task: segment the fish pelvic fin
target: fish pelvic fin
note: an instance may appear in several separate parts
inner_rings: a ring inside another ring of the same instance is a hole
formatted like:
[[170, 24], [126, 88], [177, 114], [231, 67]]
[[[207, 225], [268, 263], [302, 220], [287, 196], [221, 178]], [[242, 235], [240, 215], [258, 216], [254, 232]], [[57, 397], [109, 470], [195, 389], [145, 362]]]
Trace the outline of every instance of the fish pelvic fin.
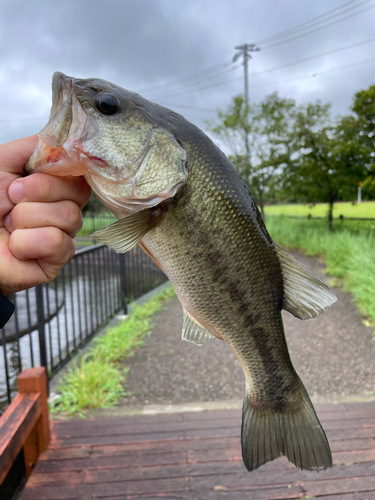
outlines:
[[273, 460], [280, 456], [285, 455], [289, 461], [302, 470], [319, 471], [332, 467], [332, 458], [329, 444], [324, 431], [319, 421], [309, 397], [301, 382], [302, 387], [300, 403], [297, 408], [295, 402], [292, 408], [286, 408], [278, 410], [268, 407], [260, 402], [251, 401], [246, 394], [243, 405], [241, 438], [243, 462], [248, 471], [252, 471], [269, 461]]
[[124, 253], [132, 249], [145, 235], [149, 231], [158, 224], [158, 218], [162, 210], [156, 208], [142, 210], [119, 220], [103, 229], [94, 232], [91, 236], [95, 238], [98, 241], [105, 244], [118, 253]]
[[182, 340], [193, 343], [201, 347], [205, 341], [216, 337], [213, 335], [198, 322], [189, 312], [184, 309], [183, 315], [183, 319]]
[[300, 319], [309, 319], [317, 316], [337, 301], [336, 296], [324, 281], [295, 259], [280, 245], [274, 242], [274, 244], [282, 269], [284, 291], [283, 308], [295, 316]]

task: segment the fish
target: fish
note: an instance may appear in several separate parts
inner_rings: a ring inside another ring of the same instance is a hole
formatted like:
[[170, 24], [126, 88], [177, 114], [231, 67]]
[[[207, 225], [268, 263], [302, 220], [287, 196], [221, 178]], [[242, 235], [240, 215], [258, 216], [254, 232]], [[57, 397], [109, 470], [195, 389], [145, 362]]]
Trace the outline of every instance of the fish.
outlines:
[[27, 173], [42, 172], [59, 176], [83, 176], [101, 201], [118, 219], [115, 223], [95, 233], [95, 238], [118, 252], [126, 252], [138, 244], [167, 275], [183, 307], [183, 339], [198, 345], [215, 338], [225, 341], [234, 351], [242, 368], [246, 383], [242, 414], [241, 441], [244, 466], [250, 471], [283, 455], [292, 463], [303, 470], [319, 471], [332, 466], [332, 457], [328, 441], [308, 394], [292, 363], [288, 350], [281, 313], [283, 308], [301, 320], [316, 317], [336, 301], [336, 296], [323, 281], [295, 259], [269, 235], [249, 188], [227, 157], [204, 132], [177, 113], [147, 100], [138, 94], [101, 79], [79, 79], [56, 72], [52, 80], [52, 107], [49, 121], [39, 134], [38, 144], [26, 167]]

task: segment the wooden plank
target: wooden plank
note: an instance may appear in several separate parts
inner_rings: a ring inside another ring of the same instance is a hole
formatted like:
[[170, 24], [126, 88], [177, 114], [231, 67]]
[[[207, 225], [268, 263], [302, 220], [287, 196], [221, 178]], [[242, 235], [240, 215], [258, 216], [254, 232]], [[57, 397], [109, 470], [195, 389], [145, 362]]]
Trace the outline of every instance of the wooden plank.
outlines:
[[[305, 497], [312, 497], [322, 495], [347, 493], [375, 491], [375, 475], [371, 476], [364, 476], [356, 478], [343, 478], [322, 480], [300, 481], [291, 482], [290, 485], [293, 486], [298, 485], [303, 493]], [[213, 489], [218, 483], [228, 490], [237, 489], [248, 490], [254, 487], [247, 484], [249, 475], [241, 474], [223, 474], [219, 476], [214, 475], [208, 476], [198, 476], [193, 478], [191, 484], [194, 489]], [[267, 489], [267, 485], [261, 485], [254, 488], [257, 490]], [[279, 485], [274, 486], [279, 488]]]
[[[168, 430], [149, 432], [143, 432], [131, 434], [126, 433], [122, 434], [111, 434], [103, 435], [94, 433], [84, 436], [62, 437], [58, 438], [52, 437], [51, 447], [59, 447], [81, 445], [117, 444], [123, 442], [157, 441], [164, 440], [171, 440], [188, 439], [210, 437], [217, 437], [240, 436], [240, 425], [232, 427], [209, 427], [202, 429], [186, 429]], [[371, 437], [369, 438], [375, 438], [375, 425], [363, 425], [358, 421], [352, 423], [353, 427], [343, 427], [330, 429], [326, 427], [325, 430], [329, 441], [336, 440]], [[116, 430], [112, 430], [109, 432], [116, 432]]]
[[186, 430], [171, 432], [152, 433], [145, 435], [144, 433], [127, 435], [112, 435], [106, 436], [96, 435], [80, 437], [76, 437], [63, 439], [55, 439], [52, 435], [51, 444], [52, 447], [79, 446], [90, 444], [94, 445], [103, 444], [115, 444], [127, 442], [161, 441], [170, 440], [177, 440], [194, 438], [213, 437], [218, 437], [239, 436], [240, 428], [226, 428], [202, 429], [194, 429], [190, 431]]
[[[220, 427], [241, 425], [241, 412], [237, 410], [233, 410], [221, 411], [215, 410], [211, 412], [201, 412], [194, 414], [182, 414], [178, 417], [169, 415], [131, 417], [96, 419], [91, 419], [83, 421], [53, 421], [54, 436], [83, 436], [90, 432], [103, 433], [112, 433], [115, 429], [117, 434], [129, 433], [150, 432], [168, 430]], [[360, 411], [331, 412], [321, 413], [320, 415], [323, 426], [329, 428], [345, 428], [354, 426], [371, 425], [375, 425], [375, 408], [365, 413]]]
[[344, 493], [357, 493], [362, 491], [367, 493], [371, 491], [373, 492], [373, 498], [375, 498], [375, 475], [372, 476], [343, 478], [326, 481], [315, 481], [303, 482], [302, 485], [305, 491], [306, 496], [317, 496], [330, 494], [331, 495], [336, 495]]
[[[264, 490], [253, 491], [233, 490], [228, 491], [218, 484], [216, 490], [210, 490], [183, 492], [179, 492], [177, 496], [175, 493], [168, 493], [156, 496], [154, 495], [133, 495], [129, 496], [125, 494], [118, 496], [113, 496], [105, 497], [105, 500], [191, 500], [269, 500], [296, 499], [303, 498], [303, 492], [297, 488], [293, 489], [290, 488], [286, 491], [285, 487], [281, 488], [275, 488]], [[345, 500], [340, 497], [336, 499], [331, 497], [330, 500]], [[353, 499], [356, 500], [368, 500], [361, 497], [361, 499]]]
[[174, 465], [123, 467], [119, 464], [108, 467], [88, 469], [84, 468], [74, 471], [60, 471], [45, 473], [40, 473], [37, 468], [28, 481], [28, 486], [32, 487], [49, 485], [80, 484], [100, 483], [118, 481], [141, 481], [153, 479], [190, 477], [193, 484], [196, 478], [201, 478], [205, 476], [217, 476], [235, 474], [240, 478], [243, 486], [260, 488], [266, 485], [281, 485], [304, 481], [312, 481], [316, 482], [332, 480], [342, 478], [346, 479], [350, 477], [358, 479], [363, 476], [375, 476], [375, 463], [335, 466], [331, 469], [319, 473], [307, 471], [302, 471], [295, 467], [285, 467], [285, 461], [281, 459], [278, 467], [257, 470], [250, 473], [244, 467], [241, 460], [229, 461], [194, 464], [183, 463]]
[[228, 419], [217, 421], [215, 419], [196, 422], [185, 421], [177, 422], [168, 422], [150, 423], [146, 426], [133, 425], [129, 423], [127, 419], [123, 419], [121, 423], [115, 425], [112, 421], [104, 420], [100, 423], [90, 421], [86, 421], [85, 425], [81, 422], [77, 422], [75, 425], [71, 422], [67, 425], [54, 426], [54, 438], [77, 437], [87, 437], [93, 434], [110, 435], [127, 435], [143, 433], [146, 436], [155, 432], [160, 433], [164, 432], [168, 433], [172, 431], [188, 431], [196, 429], [207, 429], [238, 428], [241, 424], [241, 420], [237, 418], [235, 419]]
[[148, 498], [173, 498], [174, 500], [182, 498], [201, 500], [223, 498], [221, 495], [225, 492], [226, 498], [232, 500], [236, 498], [241, 499], [246, 498], [268, 500], [302, 498], [304, 491], [300, 485], [285, 485], [255, 489], [248, 489], [249, 495], [245, 496], [247, 490], [241, 486], [234, 489], [225, 487], [225, 476], [213, 478], [209, 476], [206, 487], [202, 480], [197, 488], [191, 484], [190, 478], [145, 480], [141, 481], [118, 482], [78, 485], [50, 486], [35, 488], [27, 487], [21, 496], [21, 500], [69, 500], [79, 498], [115, 497], [126, 498], [138, 498], [139, 495]]
[[90, 456], [83, 458], [78, 458], [70, 457], [64, 460], [48, 460], [39, 461], [35, 472], [40, 473], [75, 471], [85, 469], [89, 469], [117, 467], [121, 464], [121, 468], [169, 465], [187, 463], [188, 460], [186, 451], [178, 451], [172, 452], [168, 451], [159, 453], [141, 453], [134, 451], [125, 455], [108, 454], [100, 456]]
[[374, 500], [375, 497], [374, 492], [363, 492], [359, 493], [346, 493], [342, 494], [338, 497], [335, 495], [327, 495], [321, 496], [320, 495], [319, 500]]
[[24, 445], [26, 439], [36, 424], [42, 413], [41, 398], [40, 394], [36, 393], [32, 394], [18, 394], [12, 403], [5, 411], [0, 420], [0, 484], [2, 483], [17, 456]]
[[[239, 441], [227, 439], [221, 443], [216, 441], [202, 443], [198, 440], [188, 447], [185, 442], [176, 442], [178, 446], [176, 451], [170, 449], [167, 442], [161, 449], [146, 450], [142, 449], [130, 449], [125, 445], [100, 447], [91, 449], [74, 447], [61, 450], [55, 450], [48, 455], [44, 454], [38, 464], [38, 472], [64, 471], [111, 466], [111, 462], [120, 463], [123, 467], [169, 464], [176, 464], [185, 462], [198, 463], [216, 461], [241, 459], [241, 450]], [[347, 463], [353, 460], [353, 456], [348, 454], [342, 454], [343, 451], [350, 452], [362, 450], [374, 450], [375, 439], [371, 441], [371, 446], [366, 448], [367, 440], [353, 440], [355, 444], [351, 449], [350, 442], [338, 442], [339, 446], [337, 451], [332, 447], [335, 463]], [[361, 453], [363, 462], [371, 461], [372, 456]], [[207, 448], [207, 446], [216, 445], [218, 446]]]
[[[116, 445], [85, 445], [69, 447], [57, 448], [50, 447], [40, 458], [41, 461], [48, 460], [52, 457], [57, 460], [71, 457], [75, 458], [110, 454], [111, 455], [122, 455], [131, 453], [134, 451], [149, 453], [158, 453], [166, 451], [219, 449], [237, 447], [240, 451], [240, 443], [239, 436], [223, 437], [208, 438], [190, 438], [186, 440], [179, 440], [135, 442], [120, 443]], [[375, 437], [365, 437], [350, 439], [347, 432], [341, 434], [341, 439], [330, 439], [330, 443], [332, 451], [347, 451], [367, 449], [371, 449], [375, 447]]]
[[189, 477], [178, 478], [156, 479], [138, 481], [118, 481], [90, 484], [66, 484], [57, 486], [51, 485], [36, 488], [26, 487], [21, 497], [22, 500], [55, 500], [59, 499], [64, 500], [69, 500], [73, 498], [93, 498], [125, 494], [129, 495], [152, 494], [174, 492], [181, 492], [189, 490]]
[[38, 460], [40, 454], [44, 449], [43, 421], [41, 415], [33, 428], [30, 433], [27, 437], [24, 442], [24, 459], [26, 472], [26, 476], [29, 477]]
[[18, 384], [18, 390], [20, 394], [27, 393], [40, 393], [41, 397], [42, 417], [42, 422], [40, 428], [41, 432], [39, 435], [39, 446], [40, 451], [44, 451], [48, 446], [50, 439], [49, 411], [48, 408], [48, 391], [46, 370], [43, 366], [34, 368], [24, 369], [17, 378]]
[[346, 439], [344, 438], [347, 437], [347, 439], [356, 439], [371, 438], [375, 438], [375, 428], [372, 426], [365, 427], [359, 427], [343, 429], [330, 429], [326, 430], [326, 434], [329, 441], [331, 443], [334, 441]]
[[373, 404], [365, 406], [351, 405], [351, 409], [326, 407], [318, 413], [327, 424], [327, 434], [332, 446], [335, 468], [317, 474], [297, 469], [283, 457], [249, 474], [242, 464], [239, 438], [240, 428], [239, 412], [234, 419], [235, 410], [216, 411], [197, 414], [180, 414], [179, 418], [168, 416], [158, 416], [158, 423], [148, 416], [137, 422], [135, 418], [80, 421], [76, 427], [74, 422], [54, 422], [53, 428], [56, 433], [49, 449], [43, 454], [22, 495], [21, 500], [47, 500], [91, 498], [103, 497], [107, 500], [125, 500], [129, 499], [152, 500], [159, 498], [174, 500], [226, 500], [260, 499], [267, 500], [305, 498], [309, 496], [318, 496], [323, 500], [375, 500], [375, 417]]

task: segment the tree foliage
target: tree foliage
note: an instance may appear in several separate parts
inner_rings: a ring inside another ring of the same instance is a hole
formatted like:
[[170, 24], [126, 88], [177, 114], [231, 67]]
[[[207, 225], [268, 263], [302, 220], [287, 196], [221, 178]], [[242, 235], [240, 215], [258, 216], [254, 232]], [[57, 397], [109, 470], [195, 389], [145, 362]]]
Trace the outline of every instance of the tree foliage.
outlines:
[[[273, 93], [257, 104], [246, 106], [244, 99], [241, 95], [234, 97], [231, 103], [225, 111], [218, 110], [216, 119], [207, 123], [208, 129], [219, 137], [221, 142], [231, 150], [229, 157], [251, 189], [264, 217], [263, 209], [270, 183], [277, 172], [287, 165], [291, 152], [289, 144], [295, 112], [295, 102], [290, 99], [281, 98], [277, 93]], [[250, 153], [248, 156], [246, 149], [246, 136], [248, 140]]]
[[354, 120], [350, 117], [344, 117], [333, 123], [330, 116], [330, 105], [318, 103], [300, 107], [293, 136], [293, 159], [283, 173], [283, 188], [293, 194], [298, 201], [328, 203], [328, 228], [332, 230], [332, 217], [334, 203], [339, 200], [355, 196], [357, 191], [358, 182], [364, 178], [365, 172], [361, 161], [362, 155], [362, 149], [353, 137]]
[[[331, 116], [330, 104], [323, 104], [319, 101], [297, 106], [294, 100], [281, 98], [277, 93], [271, 94], [259, 103], [246, 107], [243, 96], [236, 96], [225, 111], [219, 110], [216, 119], [207, 123], [209, 130], [218, 136], [221, 142], [231, 150], [230, 158], [249, 186], [263, 214], [263, 205], [274, 195], [277, 187], [279, 200], [286, 197], [295, 201], [328, 203], [328, 228], [332, 229], [332, 216], [334, 203], [339, 200], [355, 198], [359, 183], [363, 182], [368, 192], [375, 191], [375, 85], [366, 90], [357, 93], [352, 108], [353, 113], [333, 120]], [[250, 155], [246, 150], [246, 137], [250, 148]]]

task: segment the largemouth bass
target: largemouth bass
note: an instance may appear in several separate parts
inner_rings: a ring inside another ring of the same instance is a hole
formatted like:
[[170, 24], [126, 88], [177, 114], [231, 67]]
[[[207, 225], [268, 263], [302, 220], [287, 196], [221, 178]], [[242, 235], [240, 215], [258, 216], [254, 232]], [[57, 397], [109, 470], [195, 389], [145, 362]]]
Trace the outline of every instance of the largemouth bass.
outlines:
[[248, 188], [230, 161], [202, 131], [179, 115], [115, 85], [99, 79], [78, 79], [55, 73], [52, 84], [53, 98], [50, 120], [39, 134], [39, 143], [28, 165], [28, 170], [56, 175], [83, 175], [98, 197], [119, 220], [110, 226], [95, 233], [96, 238], [119, 252], [126, 252], [137, 244], [156, 262], [169, 278], [184, 309], [183, 336], [185, 340], [200, 344], [213, 337], [226, 341], [237, 355], [246, 379], [246, 392], [243, 405], [242, 438], [243, 461], [249, 472], [282, 455], [301, 469], [320, 470], [332, 466], [332, 459], [328, 442], [309, 397], [291, 362], [284, 333], [281, 312], [283, 308], [302, 320], [315, 317], [336, 301], [336, 297], [322, 280], [296, 261], [270, 237]]

